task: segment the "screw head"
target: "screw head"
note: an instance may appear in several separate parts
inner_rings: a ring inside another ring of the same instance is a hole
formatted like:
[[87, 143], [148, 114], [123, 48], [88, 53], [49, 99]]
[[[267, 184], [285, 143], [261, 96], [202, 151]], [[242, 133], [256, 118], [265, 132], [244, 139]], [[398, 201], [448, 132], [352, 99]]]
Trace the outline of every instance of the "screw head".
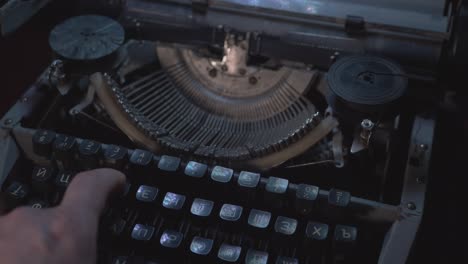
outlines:
[[217, 70], [214, 68], [213, 68], [209, 70], [209, 75], [214, 78], [215, 77], [217, 76]]
[[361, 127], [368, 130], [372, 129], [374, 127], [374, 123], [370, 120], [368, 119], [364, 119], [361, 123]]
[[57, 59], [56, 61], [55, 59], [52, 63], [52, 67], [56, 67], [59, 68], [63, 67], [63, 63], [64, 64], [62, 60]]
[[422, 144], [418, 145], [419, 150], [424, 151], [426, 151], [428, 148], [429, 147], [425, 144]]
[[20, 100], [23, 102], [26, 102], [30, 99], [28, 97], [24, 97]]
[[242, 68], [240, 69], [239, 70], [239, 74], [241, 75], [245, 75], [246, 73], [246, 69]]
[[221, 70], [225, 72], [228, 71], [228, 67], [226, 65], [222, 65], [221, 68]]
[[415, 210], [416, 209], [416, 205], [412, 202], [410, 202], [407, 204], [407, 208], [410, 210]]
[[257, 84], [258, 80], [257, 78], [252, 76], [252, 77], [249, 78], [249, 83], [253, 85]]

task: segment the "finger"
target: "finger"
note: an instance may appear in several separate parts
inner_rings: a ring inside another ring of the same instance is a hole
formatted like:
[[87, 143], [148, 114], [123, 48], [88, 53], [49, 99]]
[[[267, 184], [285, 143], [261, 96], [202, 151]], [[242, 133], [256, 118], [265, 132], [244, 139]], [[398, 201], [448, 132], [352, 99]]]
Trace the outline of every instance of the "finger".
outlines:
[[83, 216], [94, 218], [98, 218], [105, 205], [108, 198], [112, 193], [123, 187], [125, 180], [125, 175], [118, 171], [111, 169], [99, 169], [80, 173], [74, 177], [65, 194], [60, 207], [65, 213], [83, 218]]

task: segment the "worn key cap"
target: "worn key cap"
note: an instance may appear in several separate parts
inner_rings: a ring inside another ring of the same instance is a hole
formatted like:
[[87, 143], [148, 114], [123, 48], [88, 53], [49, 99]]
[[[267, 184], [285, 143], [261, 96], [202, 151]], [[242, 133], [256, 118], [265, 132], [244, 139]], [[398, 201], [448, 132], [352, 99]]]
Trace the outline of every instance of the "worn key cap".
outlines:
[[179, 211], [184, 207], [186, 198], [184, 195], [174, 193], [170, 192], [167, 192], [165, 196], [162, 204], [164, 208], [168, 208], [167, 209]]
[[179, 185], [179, 190], [186, 191], [188, 186], [184, 183], [185, 184], [180, 184], [183, 177], [180, 175], [180, 171], [181, 159], [173, 156], [164, 155], [159, 158], [157, 162], [157, 166], [158, 170], [156, 173], [158, 178], [160, 179], [158, 183], [165, 187], [165, 186], [170, 187], [175, 185]]
[[233, 174], [233, 170], [232, 169], [219, 166], [215, 166], [217, 167], [214, 167], [211, 174], [211, 178], [214, 182], [223, 184], [225, 183], [229, 183], [232, 179]]
[[190, 246], [190, 251], [194, 254], [196, 255], [207, 256], [211, 253], [213, 246], [214, 241], [211, 239], [196, 236], [193, 239]]
[[162, 234], [160, 238], [160, 242], [161, 246], [168, 248], [175, 249], [180, 248], [178, 247], [182, 244], [183, 238], [183, 234], [179, 232], [172, 230], [165, 230]]
[[349, 205], [351, 197], [351, 194], [348, 192], [340, 190], [335, 189], [331, 189], [329, 192], [328, 199], [329, 204], [333, 206], [340, 207], [346, 207]]
[[35, 209], [44, 209], [49, 207], [50, 206], [49, 203], [43, 200], [34, 198], [35, 199], [31, 199], [28, 203], [28, 206]]
[[127, 256], [117, 256], [112, 258], [111, 264], [129, 264], [128, 259], [129, 261], [129, 257]]
[[14, 208], [20, 205], [24, 202], [25, 202], [29, 194], [29, 187], [19, 182], [12, 182], [5, 191], [6, 195], [6, 201], [9, 208]]
[[271, 218], [271, 214], [270, 212], [254, 209], [253, 208], [250, 212], [248, 220], [248, 224], [253, 227], [261, 229], [267, 229], [270, 223]]
[[241, 227], [242, 222], [241, 220], [243, 211], [243, 207], [241, 206], [229, 204], [223, 204], [219, 213], [219, 216], [222, 221], [222, 224], [225, 230], [236, 231], [240, 229]]
[[45, 201], [36, 199], [32, 199], [28, 204], [29, 207], [36, 209], [44, 209], [49, 207], [49, 204]]
[[55, 177], [56, 172], [55, 168], [51, 167], [35, 166], [33, 169], [32, 175], [31, 179], [32, 189], [38, 193], [49, 193], [53, 188], [53, 181]]
[[77, 146], [77, 142], [75, 137], [70, 136], [66, 135], [58, 135], [53, 144], [53, 150], [54, 156], [58, 166], [61, 170], [70, 169], [74, 166], [75, 156]]
[[267, 264], [268, 262], [269, 255], [267, 252], [254, 250], [253, 249], [249, 249], [247, 252], [245, 259], [245, 264]]
[[218, 251], [217, 257], [218, 259], [217, 263], [241, 263], [241, 255], [242, 249], [240, 246], [236, 246], [225, 243], [223, 243], [220, 247]]
[[304, 242], [303, 246], [306, 251], [310, 252], [309, 257], [310, 262], [320, 262], [325, 250], [328, 243], [329, 226], [326, 224], [318, 222], [309, 221], [306, 228], [305, 233]]
[[334, 232], [333, 237], [334, 262], [335, 263], [354, 263], [354, 248], [356, 244], [358, 232], [357, 228], [352, 226], [341, 225], [337, 225]]
[[203, 178], [205, 175], [207, 171], [208, 165], [193, 161], [189, 161], [186, 166], [184, 170], [184, 174], [187, 176], [194, 178]]
[[159, 189], [155, 187], [144, 185], [143, 185], [139, 187], [136, 194], [136, 199], [141, 202], [148, 203], [155, 203], [159, 192]]
[[152, 239], [155, 232], [155, 228], [151, 226], [139, 224], [136, 224], [133, 229], [131, 235], [131, 236], [133, 240], [142, 241], [149, 241]]
[[300, 214], [305, 215], [307, 215], [311, 213], [313, 209], [316, 200], [317, 200], [319, 192], [319, 188], [316, 186], [309, 185], [305, 184], [299, 184], [296, 191], [295, 196], [295, 203], [294, 201], [296, 211]]
[[59, 172], [55, 179], [55, 184], [59, 192], [64, 193], [66, 189], [70, 183], [73, 178], [74, 174], [73, 172], [65, 171], [61, 171], [63, 172]]
[[181, 159], [180, 158], [171, 156], [163, 155], [160, 159], [158, 163], [158, 168], [163, 171], [166, 172], [174, 172], [178, 171], [181, 161]]
[[51, 158], [52, 150], [52, 145], [55, 139], [56, 135], [56, 133], [52, 131], [44, 130], [37, 130], [34, 134], [32, 138], [33, 148], [33, 152], [39, 156], [49, 159]]
[[241, 206], [229, 204], [224, 204], [221, 209], [219, 214], [221, 219], [227, 221], [238, 221], [241, 217], [243, 209]]
[[81, 166], [86, 169], [93, 169], [98, 167], [101, 156], [102, 148], [101, 144], [91, 140], [83, 140], [79, 145], [78, 155], [81, 162]]
[[129, 163], [131, 171], [131, 175], [132, 175], [136, 178], [145, 183], [150, 182], [150, 177], [147, 175], [151, 175], [153, 172], [153, 157], [152, 153], [147, 151], [143, 150], [135, 149], [130, 157], [130, 163]]
[[103, 161], [105, 167], [113, 168], [118, 170], [122, 170], [127, 163], [128, 161], [128, 150], [125, 148], [119, 146], [113, 145], [108, 145], [105, 151], [104, 150]]
[[258, 188], [260, 180], [260, 174], [245, 171], [241, 171], [237, 180], [238, 189], [240, 194], [241, 199], [246, 203], [253, 202], [255, 201]]
[[332, 189], [329, 191], [328, 200], [328, 207], [323, 209], [327, 209], [328, 210], [324, 213], [330, 218], [338, 220], [338, 219], [342, 219], [347, 217], [347, 210], [346, 210], [350, 202], [351, 196], [352, 195], [348, 192], [336, 189]]
[[213, 198], [217, 197], [220, 202], [226, 201], [226, 199], [232, 191], [232, 185], [231, 185], [234, 173], [232, 169], [220, 166], [216, 166], [212, 169], [210, 179], [211, 184], [214, 196]]
[[317, 222], [308, 222], [306, 229], [306, 238], [315, 241], [324, 241], [327, 239], [329, 230], [329, 226], [326, 224], [321, 223]]
[[[299, 263], [298, 259], [294, 258], [285, 257], [281, 256], [278, 256], [275, 262], [275, 264], [299, 264]], [[321, 262], [316, 262], [319, 263]]]
[[127, 223], [128, 222], [124, 219], [119, 217], [115, 219], [110, 223], [109, 230], [112, 236], [118, 237], [122, 235], [126, 227]]
[[270, 212], [254, 209], [252, 209], [249, 214], [248, 219], [248, 228], [256, 238], [257, 237], [264, 239], [264, 238], [269, 239], [271, 235], [269, 226], [271, 221], [272, 216]]
[[278, 216], [275, 222], [274, 227], [274, 241], [275, 246], [280, 248], [283, 247], [293, 247], [296, 243], [296, 237], [298, 226], [298, 220], [291, 218], [282, 216]]
[[284, 204], [287, 199], [286, 194], [289, 185], [289, 181], [285, 179], [281, 178], [273, 177], [269, 177], [265, 187], [265, 190], [264, 197], [266, 205], [274, 209], [279, 209], [283, 208]]
[[180, 263], [181, 258], [186, 256], [180, 254], [180, 249], [184, 249], [185, 250], [184, 236], [182, 233], [172, 230], [165, 230], [162, 234], [159, 240], [160, 245], [164, 249], [163, 253], [165, 258], [171, 260], [171, 263]]
[[186, 205], [186, 196], [180, 194], [169, 192], [168, 191], [164, 197], [162, 204], [164, 212], [168, 219], [168, 223], [170, 223], [170, 226], [175, 228], [175, 226], [177, 222], [178, 221], [184, 217], [185, 213], [187, 213], [185, 209]]
[[199, 226], [206, 226], [210, 224], [212, 218], [214, 205], [214, 202], [210, 200], [201, 199], [199, 198], [195, 198], [192, 203], [190, 211], [191, 215], [192, 220], [193, 219], [195, 224]]
[[193, 161], [189, 161], [186, 165], [184, 171], [184, 175], [183, 180], [188, 188], [186, 188], [186, 191], [193, 195], [197, 195], [200, 189], [206, 188], [208, 181], [206, 175], [209, 167], [205, 164]]
[[191, 261], [191, 263], [209, 263], [213, 262], [213, 248], [214, 242], [212, 239], [196, 236], [192, 238], [192, 240], [189, 247], [190, 251], [189, 253], [189, 257]]

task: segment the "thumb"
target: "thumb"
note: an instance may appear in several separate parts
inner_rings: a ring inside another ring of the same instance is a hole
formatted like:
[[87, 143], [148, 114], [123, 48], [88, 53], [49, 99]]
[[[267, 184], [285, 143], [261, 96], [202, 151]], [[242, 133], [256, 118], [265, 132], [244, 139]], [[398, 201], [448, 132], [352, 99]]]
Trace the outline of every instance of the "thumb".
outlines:
[[76, 216], [80, 218], [97, 219], [103, 210], [109, 196], [114, 192], [123, 187], [125, 180], [125, 175], [118, 171], [111, 169], [99, 169], [95, 170], [83, 172], [76, 175], [68, 187], [60, 206], [62, 210], [69, 215]]

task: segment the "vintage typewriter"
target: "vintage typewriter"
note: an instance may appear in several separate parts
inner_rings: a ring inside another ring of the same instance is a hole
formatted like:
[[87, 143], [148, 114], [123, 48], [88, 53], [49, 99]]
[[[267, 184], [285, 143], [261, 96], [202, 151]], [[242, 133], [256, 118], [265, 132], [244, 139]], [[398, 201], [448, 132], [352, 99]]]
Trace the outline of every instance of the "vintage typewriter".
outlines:
[[[129, 0], [125, 1], [78, 1], [75, 12], [61, 11], [64, 17], [49, 33], [50, 50], [50, 64], [0, 121], [0, 182], [5, 213], [19, 206], [42, 208], [58, 205], [69, 183], [79, 171], [110, 166], [127, 174], [126, 190], [103, 214], [99, 232], [99, 263], [377, 263], [453, 263], [428, 258], [432, 253], [419, 245], [433, 238], [431, 229], [420, 228], [430, 195], [437, 196], [437, 191], [427, 191], [431, 182], [439, 182], [431, 169], [435, 159], [438, 139], [450, 134], [438, 133], [438, 124], [447, 124], [440, 112], [453, 113], [457, 107], [453, 97], [454, 71], [466, 69], [468, 39], [466, 35], [468, 5], [460, 1], [396, 0], [392, 1], [294, 0], [176, 0], [170, 1]], [[36, 13], [57, 4], [40, 1], [2, 1], [1, 26], [4, 34], [14, 31]], [[423, 254], [429, 262], [420, 262]]]

